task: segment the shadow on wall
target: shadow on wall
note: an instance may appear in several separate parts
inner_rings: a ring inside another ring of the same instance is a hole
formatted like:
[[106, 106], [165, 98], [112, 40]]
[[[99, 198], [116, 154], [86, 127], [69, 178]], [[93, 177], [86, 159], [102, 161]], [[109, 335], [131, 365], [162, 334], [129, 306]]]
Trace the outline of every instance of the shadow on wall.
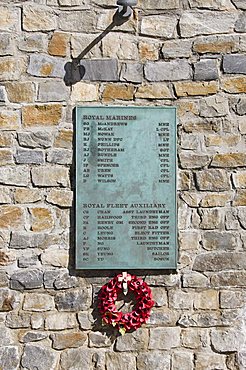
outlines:
[[[115, 26], [119, 26], [125, 23], [129, 18], [122, 18], [120, 14], [117, 10], [114, 15], [112, 23], [97, 37], [75, 58], [71, 62], [67, 62], [64, 67], [65, 71], [64, 81], [67, 86], [71, 86], [82, 80], [86, 73], [87, 63], [85, 65], [81, 65], [80, 62], [89, 51], [106, 36], [109, 32], [113, 30]], [[98, 70], [98, 65], [95, 65], [96, 68], [99, 74], [100, 72], [100, 67]], [[104, 69], [102, 64], [102, 73]], [[93, 68], [93, 65], [89, 66]]]

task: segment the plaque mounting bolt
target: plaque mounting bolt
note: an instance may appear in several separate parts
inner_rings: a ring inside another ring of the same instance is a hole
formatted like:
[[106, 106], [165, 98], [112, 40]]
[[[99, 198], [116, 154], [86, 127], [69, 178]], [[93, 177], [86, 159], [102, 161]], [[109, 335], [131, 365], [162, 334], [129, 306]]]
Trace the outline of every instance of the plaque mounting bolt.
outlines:
[[119, 282], [122, 282], [123, 294], [126, 295], [127, 295], [128, 291], [128, 286], [127, 282], [130, 281], [131, 281], [131, 275], [127, 274], [127, 272], [122, 272], [122, 275], [119, 277], [118, 278]]
[[132, 15], [133, 11], [132, 7], [137, 5], [138, 0], [117, 0], [118, 10], [117, 15], [122, 19], [126, 19], [130, 17]]

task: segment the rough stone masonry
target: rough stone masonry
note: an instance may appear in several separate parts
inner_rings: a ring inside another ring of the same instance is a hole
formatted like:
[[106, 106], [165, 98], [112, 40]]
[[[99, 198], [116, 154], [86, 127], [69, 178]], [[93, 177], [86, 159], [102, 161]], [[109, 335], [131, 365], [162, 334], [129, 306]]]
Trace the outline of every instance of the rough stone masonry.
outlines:
[[[81, 81], [69, 85], [64, 83], [64, 66], [74, 58], [111, 23], [115, 8], [115, 0], [90, 1], [86, 0], [1, 0], [0, 11], [0, 280], [0, 369], [5, 370], [150, 370], [237, 370], [246, 368], [246, 111], [246, 0], [140, 0], [132, 19], [113, 30], [85, 55], [86, 73]], [[156, 275], [148, 270], [144, 276], [148, 284], [152, 287], [156, 304], [148, 324], [136, 332], [120, 337], [102, 327], [95, 313], [95, 297], [98, 290], [114, 273], [109, 271], [107, 276], [90, 277], [73, 271], [73, 129], [72, 112], [76, 104], [157, 105], [173, 105], [178, 107], [179, 209], [179, 260], [177, 272]]]

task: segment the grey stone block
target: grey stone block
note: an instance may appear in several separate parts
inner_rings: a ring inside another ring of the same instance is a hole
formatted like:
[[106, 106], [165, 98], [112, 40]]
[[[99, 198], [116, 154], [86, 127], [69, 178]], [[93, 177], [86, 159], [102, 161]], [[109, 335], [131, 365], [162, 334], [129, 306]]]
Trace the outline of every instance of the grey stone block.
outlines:
[[246, 228], [246, 211], [245, 207], [240, 207], [239, 211], [238, 212], [238, 218], [240, 223], [245, 230]]
[[118, 63], [117, 59], [102, 59], [100, 60], [83, 60], [80, 62], [81, 70], [82, 76], [83, 74], [82, 80], [99, 81], [119, 81]]
[[87, 311], [83, 311], [78, 313], [78, 319], [80, 326], [81, 329], [86, 330], [90, 330], [92, 328], [92, 324], [94, 320], [92, 315]]
[[172, 39], [176, 37], [177, 31], [177, 26], [178, 20], [176, 15], [174, 14], [170, 14], [170, 13], [167, 15], [152, 15], [143, 17], [140, 30], [141, 35], [145, 35], [149, 36], [160, 37], [164, 39]]
[[[187, 316], [187, 313], [181, 315], [181, 318], [177, 321], [181, 326], [188, 327], [204, 327], [206, 328], [215, 326], [225, 326], [232, 325], [235, 321], [235, 315], [233, 318], [233, 313], [222, 314], [218, 311], [210, 310], [212, 311], [201, 311], [198, 313], [189, 313]], [[211, 280], [215, 282], [219, 277], [223, 279], [222, 275], [226, 276], [225, 280], [227, 279], [227, 271], [222, 273], [212, 275]], [[232, 277], [234, 273], [229, 272], [228, 275]], [[240, 275], [240, 272], [236, 272]], [[204, 368], [207, 369], [207, 367]]]
[[143, 65], [139, 63], [133, 63], [129, 64], [124, 64], [122, 68], [121, 75], [121, 80], [136, 83], [141, 83], [143, 80]]
[[13, 344], [14, 344], [15, 340], [15, 336], [13, 332], [8, 327], [7, 329], [3, 323], [1, 323], [0, 326], [0, 348]]
[[223, 69], [225, 73], [232, 74], [246, 74], [246, 55], [244, 54], [232, 54], [230, 55], [225, 55], [223, 58]]
[[234, 270], [240, 270], [246, 268], [246, 257], [244, 253], [226, 252], [209, 252], [198, 255], [195, 259], [193, 267], [193, 270], [202, 272], [207, 271], [214, 271], [229, 270], [227, 269]]
[[195, 69], [194, 76], [194, 80], [200, 80], [204, 81], [211, 80], [215, 80], [219, 78], [217, 64], [216, 60], [209, 59], [207, 60], [202, 60], [198, 62], [194, 65], [194, 71]]
[[63, 78], [65, 74], [65, 69], [64, 69], [66, 61], [62, 58], [45, 55], [39, 54], [34, 54], [30, 56], [30, 60], [29, 65], [27, 71], [30, 74], [34, 76], [43, 77], [58, 77]]
[[140, 353], [138, 357], [137, 358], [137, 363], [138, 369], [145, 370], [149, 369], [162, 370], [169, 370], [170, 368], [170, 356], [167, 352], [157, 351], [152, 351], [150, 352], [144, 353]]
[[59, 0], [58, 2], [60, 6], [80, 6], [80, 9], [89, 9], [88, 2], [88, 0]]
[[56, 186], [61, 187], [65, 187], [69, 186], [69, 172], [67, 168], [64, 168], [60, 166], [43, 166], [36, 168], [36, 167], [31, 170], [31, 174], [33, 183], [37, 186], [42, 187], [52, 187]]
[[44, 284], [45, 288], [50, 289], [67, 289], [75, 287], [78, 285], [77, 280], [74, 276], [70, 276], [67, 270], [65, 269], [61, 269], [57, 270], [46, 270], [44, 273]]
[[[232, 209], [227, 210], [225, 214], [225, 226], [226, 230], [235, 230], [239, 229], [238, 214], [237, 210], [232, 208]], [[235, 184], [235, 180], [233, 177], [233, 181]]]
[[219, 328], [217, 329], [212, 329], [211, 334], [211, 343], [216, 352], [221, 353], [227, 353], [228, 351], [235, 352], [233, 351], [237, 352], [244, 342], [245, 341], [244, 332], [242, 331], [231, 328]]
[[145, 0], [141, 3], [143, 9], [154, 10], [162, 10], [175, 9], [179, 8], [180, 4], [179, 0], [165, 0], [167, 1], [159, 0]]
[[90, 307], [91, 303], [91, 289], [88, 287], [83, 287], [82, 289], [70, 291], [59, 293], [56, 295], [55, 300], [56, 305], [59, 311], [68, 311], [73, 312], [86, 310]]
[[193, 153], [189, 151], [190, 152], [182, 151], [184, 152], [180, 153], [179, 158], [181, 166], [181, 168], [189, 169], [193, 168], [202, 168], [206, 166], [210, 161], [210, 157], [208, 155], [196, 154]]
[[228, 33], [232, 33], [234, 29], [235, 21], [235, 12], [227, 12], [205, 11], [197, 11], [185, 11], [182, 15], [180, 21], [180, 31], [182, 37], [192, 37], [198, 35], [207, 35]]
[[172, 365], [173, 369], [178, 369], [182, 368], [188, 370], [192, 368], [194, 364], [193, 361], [193, 354], [178, 350], [178, 351], [175, 352], [172, 357]]
[[6, 102], [6, 92], [4, 87], [2, 86], [0, 86], [0, 102]]
[[30, 176], [30, 169], [25, 166], [21, 166], [17, 168], [13, 167], [8, 167], [4, 166], [6, 167], [0, 169], [0, 182], [3, 184], [10, 185], [27, 186], [29, 182]]
[[[212, 275], [211, 280], [211, 284], [210, 286], [218, 288], [225, 287], [243, 287], [245, 288], [246, 284], [246, 272], [244, 271], [224, 271]], [[218, 326], [218, 323], [214, 323], [214, 326]]]
[[[135, 354], [129, 353], [118, 353], [112, 352], [108, 351], [110, 352], [106, 352], [105, 360], [106, 364], [106, 369], [109, 370], [135, 370], [136, 368], [136, 359]], [[143, 370], [145, 368], [138, 367], [139, 370]], [[155, 370], [160, 370], [159, 368], [155, 367], [154, 366]], [[167, 370], [167, 369], [163, 367], [162, 370]], [[145, 367], [146, 370], [149, 367]]]
[[242, 369], [246, 368], [246, 351], [244, 350], [240, 350], [239, 354], [238, 355], [239, 360], [240, 364], [242, 367]]
[[43, 151], [39, 150], [32, 150], [18, 149], [15, 156], [16, 163], [21, 164], [42, 164], [45, 162], [44, 153]]
[[235, 250], [238, 244], [236, 236], [236, 234], [229, 232], [224, 232], [226, 231], [221, 232], [215, 231], [205, 231], [202, 238], [202, 243], [203, 247], [207, 250]]
[[7, 287], [8, 285], [8, 280], [7, 273], [3, 271], [0, 271], [0, 287]]
[[188, 0], [189, 4], [192, 9], [195, 8], [202, 9], [221, 10], [230, 10], [234, 9], [233, 4], [232, 6], [231, 0]]
[[239, 101], [236, 106], [236, 110], [237, 114], [241, 115], [245, 115], [246, 113], [246, 98], [244, 98], [242, 97]]
[[[195, 360], [195, 366], [198, 370], [200, 368], [207, 369], [224, 369], [227, 367], [225, 363], [226, 361], [226, 357], [220, 354], [214, 353], [218, 351], [217, 350], [208, 356], [208, 354], [204, 352], [198, 353], [197, 354]], [[209, 321], [214, 323], [214, 319], [211, 314], [211, 316], [207, 315], [208, 322]], [[206, 318], [204, 314], [204, 318], [200, 317], [198, 317], [199, 321], [201, 322], [205, 322]], [[237, 368], [238, 368], [235, 361], [235, 367], [234, 367], [233, 363], [232, 366], [229, 365], [232, 369]], [[193, 316], [189, 318], [192, 320], [192, 318], [197, 319], [195, 318], [197, 317]], [[227, 364], [231, 363], [231, 361], [229, 360]], [[230, 359], [230, 357], [228, 355], [228, 359]], [[231, 355], [231, 359], [234, 357], [232, 356]]]
[[228, 190], [230, 189], [230, 181], [227, 172], [223, 170], [217, 169], [210, 169], [208, 170], [200, 171], [195, 174], [196, 183], [197, 183], [198, 190], [204, 191], [216, 191], [216, 192]]
[[18, 140], [20, 145], [24, 147], [35, 148], [47, 148], [51, 146], [52, 145], [53, 137], [52, 133], [47, 132], [43, 130], [42, 131], [28, 132], [24, 132], [18, 133]]
[[110, 347], [112, 343], [111, 342], [110, 338], [105, 335], [105, 334], [98, 332], [92, 332], [90, 333], [89, 334], [89, 347], [94, 347], [98, 348], [103, 347]]
[[19, 368], [19, 361], [20, 357], [19, 350], [17, 346], [6, 346], [8, 347], [4, 347], [0, 348], [0, 367], [1, 369], [12, 370], [18, 370]]
[[188, 57], [191, 55], [192, 41], [188, 40], [180, 39], [178, 40], [170, 40], [166, 41], [163, 43], [162, 52], [164, 58], [175, 58]]
[[64, 333], [65, 332], [51, 334], [52, 346], [55, 349], [62, 350], [60, 349], [74, 348], [81, 347], [87, 340], [87, 334], [83, 332], [71, 331], [70, 332]]
[[245, 0], [233, 0], [232, 2], [234, 3], [237, 8], [241, 9], [246, 10], [246, 4]]
[[[140, 328], [129, 336], [127, 335], [118, 337], [116, 343], [116, 350], [117, 352], [138, 351], [146, 351], [148, 345], [149, 339], [149, 333], [147, 329], [145, 328]], [[160, 340], [160, 337], [158, 337], [158, 340]]]
[[147, 284], [152, 285], [154, 285], [166, 287], [172, 287], [179, 286], [180, 284], [180, 276], [177, 274], [162, 275], [158, 275], [154, 276], [150, 274], [151, 275], [147, 275], [145, 280]]
[[61, 353], [61, 370], [74, 369], [90, 369], [92, 364], [92, 360], [93, 352], [85, 348], [75, 348], [73, 349], [69, 349]]
[[18, 259], [18, 266], [21, 268], [33, 267], [37, 266], [38, 262], [39, 262], [38, 257], [37, 255], [32, 255], [34, 256], [27, 257], [23, 256]]
[[168, 62], [147, 62], [145, 69], [145, 76], [148, 81], [169, 81], [186, 80], [191, 78], [192, 74], [191, 68], [189, 64], [186, 60], [181, 59], [177, 60]]
[[229, 110], [228, 106], [228, 102], [226, 98], [222, 96], [218, 95], [214, 96], [212, 96], [202, 99], [201, 98], [200, 107], [200, 116], [203, 117], [222, 117], [227, 115]]
[[25, 289], [34, 289], [41, 288], [43, 285], [43, 272], [37, 269], [30, 270], [26, 269], [19, 271], [17, 271], [11, 275], [10, 280], [10, 285], [11, 289], [19, 290], [22, 291]]
[[246, 114], [246, 98], [242, 97], [238, 98], [239, 97], [232, 97], [229, 101], [229, 105], [232, 110], [237, 114], [241, 116]]
[[177, 316], [174, 312], [173, 310], [153, 310], [149, 319], [148, 320], [148, 325], [152, 327], [155, 326], [175, 326], [177, 318]]
[[25, 2], [23, 5], [22, 18], [22, 28], [26, 31], [51, 31], [57, 28], [57, 15], [54, 10], [46, 6], [45, 7], [45, 2], [36, 1], [34, 2], [38, 4], [28, 3]]
[[[48, 289], [54, 289], [54, 282], [59, 278], [62, 271], [56, 270], [46, 270], [44, 273], [44, 287]], [[66, 271], [66, 269], [64, 273], [64, 269], [63, 272], [64, 274]]]
[[53, 311], [55, 308], [54, 302], [54, 298], [50, 295], [48, 294], [32, 293], [28, 293], [30, 294], [26, 294], [24, 299], [23, 308], [24, 311], [39, 312]]
[[30, 327], [31, 320], [31, 316], [28, 312], [28, 314], [23, 313], [17, 314], [13, 312], [12, 312], [7, 315], [6, 324], [6, 326], [14, 329], [21, 328], [26, 328]]
[[57, 363], [59, 354], [57, 352], [45, 347], [38, 345], [31, 344], [27, 344], [25, 347], [21, 363], [24, 368], [30, 369], [47, 370], [45, 369], [55, 370], [57, 367]]
[[47, 338], [48, 334], [43, 332], [39, 332], [31, 331], [24, 334], [20, 341], [24, 343], [33, 342], [39, 341], [44, 339]]
[[62, 81], [52, 80], [54, 81], [49, 81], [41, 82], [39, 85], [38, 100], [44, 102], [48, 102], [52, 101], [56, 102], [60, 101], [64, 101], [68, 100], [70, 91], [69, 92], [69, 88], [65, 86], [64, 82]]
[[167, 327], [165, 328], [154, 328], [150, 330], [150, 334], [149, 349], [163, 349], [168, 350], [172, 348], [179, 347], [181, 342], [180, 338], [181, 330], [179, 327]]
[[70, 150], [63, 149], [59, 149], [55, 150], [50, 150], [47, 156], [47, 162], [58, 164], [71, 164], [72, 162], [73, 152]]
[[1, 56], [6, 55], [13, 55], [14, 51], [13, 37], [12, 36], [10, 33], [0, 33], [0, 54]]
[[62, 31], [75, 32], [82, 32], [86, 33], [95, 32], [97, 17], [94, 12], [88, 11], [86, 12], [82, 10], [83, 11], [78, 11], [74, 12], [70, 11], [65, 11], [61, 12], [59, 18], [58, 23], [59, 27]]
[[196, 272], [191, 272], [193, 273], [188, 273], [183, 275], [183, 284], [184, 288], [188, 288], [186, 287], [193, 288], [205, 288], [209, 286], [209, 281], [207, 277], [200, 273]]
[[157, 351], [154, 350], [146, 353], [142, 353], [138, 355], [137, 360], [137, 368], [140, 370], [152, 369], [159, 370], [169, 370], [170, 368], [170, 364], [171, 360], [170, 356], [167, 352]]
[[42, 244], [45, 238], [46, 234], [37, 234], [13, 231], [11, 235], [10, 247], [16, 249], [36, 248], [42, 248], [41, 244]]
[[167, 306], [167, 294], [165, 290], [163, 288], [159, 287], [155, 287], [151, 289], [153, 290], [152, 291], [153, 299], [155, 301], [155, 305], [156, 307], [160, 307]]
[[238, 32], [242, 33], [246, 32], [246, 12], [244, 12], [240, 14], [238, 19], [235, 24], [235, 31]]
[[212, 208], [210, 209], [198, 209], [199, 218], [200, 218], [197, 223], [197, 226], [199, 223], [200, 228], [204, 230], [213, 230], [221, 228], [222, 220], [222, 214], [220, 209]]
[[70, 312], [51, 312], [50, 314], [46, 315], [45, 324], [45, 329], [54, 331], [59, 330], [63, 330], [68, 329], [77, 328], [78, 326], [77, 318], [75, 312], [74, 314]]
[[37, 32], [29, 34], [29, 33], [24, 34], [23, 38], [19, 41], [18, 46], [20, 50], [28, 52], [43, 52], [47, 51], [48, 43], [48, 36], [47, 34], [35, 33]]

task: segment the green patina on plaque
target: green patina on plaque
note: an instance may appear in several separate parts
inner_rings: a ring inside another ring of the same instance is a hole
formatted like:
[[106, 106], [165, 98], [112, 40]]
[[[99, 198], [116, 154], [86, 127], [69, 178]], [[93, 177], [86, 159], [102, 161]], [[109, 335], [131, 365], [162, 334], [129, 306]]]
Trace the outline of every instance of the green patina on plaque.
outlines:
[[78, 107], [76, 113], [76, 269], [172, 269], [176, 268], [177, 241], [176, 232], [177, 219], [176, 214], [176, 109], [172, 107]]

